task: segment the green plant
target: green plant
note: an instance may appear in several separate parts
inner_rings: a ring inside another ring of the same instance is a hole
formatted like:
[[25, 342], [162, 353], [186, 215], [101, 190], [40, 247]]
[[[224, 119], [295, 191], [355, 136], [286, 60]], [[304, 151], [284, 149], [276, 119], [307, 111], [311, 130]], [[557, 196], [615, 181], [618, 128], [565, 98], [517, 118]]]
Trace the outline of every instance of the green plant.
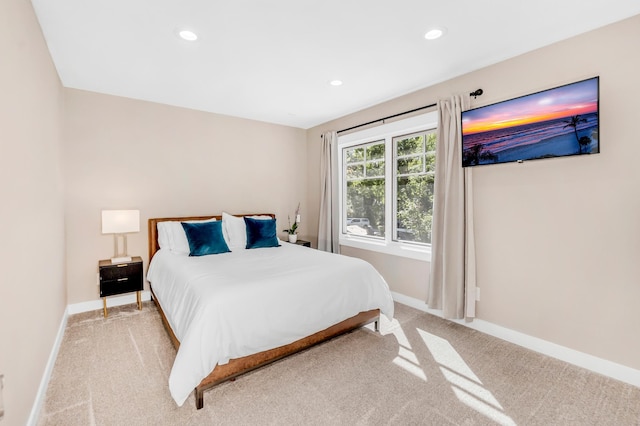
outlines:
[[298, 223], [294, 221], [294, 222], [291, 226], [290, 216], [289, 219], [289, 228], [283, 231], [289, 234], [296, 234], [298, 226]]
[[293, 225], [291, 222], [290, 216], [288, 216], [288, 225], [289, 225], [288, 229], [286, 229], [283, 231], [291, 235], [296, 234], [298, 226], [299, 220], [300, 215], [299, 217], [300, 204], [299, 203], [295, 212]]
[[562, 128], [572, 127], [574, 131], [576, 140], [578, 142], [579, 146], [579, 153], [582, 153], [582, 145], [584, 145], [580, 143], [580, 139], [578, 135], [577, 128], [579, 124], [583, 123], [587, 123], [587, 119], [580, 117], [580, 115], [576, 115], [572, 117], [571, 116], [568, 120], [562, 121], [567, 124]]

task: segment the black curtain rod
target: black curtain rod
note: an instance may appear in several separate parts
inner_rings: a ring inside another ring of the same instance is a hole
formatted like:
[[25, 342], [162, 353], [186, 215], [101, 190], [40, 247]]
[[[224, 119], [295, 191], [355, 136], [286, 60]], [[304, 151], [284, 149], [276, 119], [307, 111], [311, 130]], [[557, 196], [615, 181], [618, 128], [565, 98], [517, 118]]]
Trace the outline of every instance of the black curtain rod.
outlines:
[[[431, 108], [437, 106], [437, 102], [432, 104], [410, 110], [399, 113], [361, 124], [337, 131], [338, 134], [351, 130], [362, 127], [382, 121], [383, 121], [400, 116], [408, 114], [425, 109]], [[475, 100], [475, 98], [483, 94], [483, 89], [478, 89], [470, 93], [470, 96], [473, 96]]]
[[437, 106], [437, 103], [432, 104], [399, 113], [365, 123], [337, 131], [338, 134], [344, 132], [369, 125], [381, 121], [383, 121], [400, 116], [408, 114], [425, 109], [431, 108]]

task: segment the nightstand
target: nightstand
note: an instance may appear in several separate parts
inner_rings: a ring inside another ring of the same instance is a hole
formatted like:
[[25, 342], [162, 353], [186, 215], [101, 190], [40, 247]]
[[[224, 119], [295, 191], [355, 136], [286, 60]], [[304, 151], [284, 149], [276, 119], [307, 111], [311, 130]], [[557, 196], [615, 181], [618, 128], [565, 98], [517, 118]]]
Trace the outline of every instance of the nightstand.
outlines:
[[110, 260], [99, 260], [99, 267], [100, 291], [100, 297], [103, 298], [103, 309], [104, 317], [107, 318], [107, 308], [106, 297], [114, 295], [133, 292], [137, 292], [137, 305], [139, 310], [142, 310], [141, 293], [143, 289], [143, 262], [141, 257], [133, 257], [131, 261], [122, 263], [112, 264]]
[[306, 247], [311, 247], [311, 245], [310, 241], [302, 240], [298, 239], [295, 244], [298, 245], [300, 245]]

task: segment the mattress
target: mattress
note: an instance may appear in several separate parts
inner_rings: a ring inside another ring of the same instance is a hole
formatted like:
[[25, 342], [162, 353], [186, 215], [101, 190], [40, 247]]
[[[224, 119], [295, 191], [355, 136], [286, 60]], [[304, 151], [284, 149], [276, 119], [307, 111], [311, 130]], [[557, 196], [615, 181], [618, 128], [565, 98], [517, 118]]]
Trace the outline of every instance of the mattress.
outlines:
[[387, 284], [373, 266], [363, 260], [316, 250], [289, 243], [281, 243], [280, 247], [243, 250], [215, 255], [195, 257], [174, 254], [165, 249], [158, 250], [151, 261], [147, 277], [171, 327], [180, 344], [169, 378], [170, 393], [180, 407], [196, 386], [219, 364], [225, 364], [230, 360], [285, 345], [320, 331], [364, 311], [379, 309], [389, 319], [393, 318], [393, 300]]

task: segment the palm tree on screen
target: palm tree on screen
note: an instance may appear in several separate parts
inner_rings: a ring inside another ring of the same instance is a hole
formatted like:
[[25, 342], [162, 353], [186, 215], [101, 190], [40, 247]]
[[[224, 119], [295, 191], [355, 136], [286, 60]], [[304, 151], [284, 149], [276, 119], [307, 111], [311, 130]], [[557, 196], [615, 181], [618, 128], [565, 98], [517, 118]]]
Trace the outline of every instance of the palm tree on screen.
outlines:
[[579, 138], [577, 131], [577, 126], [581, 123], [585, 123], [588, 121], [584, 118], [580, 117], [580, 115], [574, 115], [576, 116], [572, 116], [569, 120], [562, 121], [567, 124], [562, 128], [573, 127], [574, 132], [576, 139], [577, 143], [578, 141], [579, 152], [582, 153], [582, 145]]
[[470, 148], [463, 151], [463, 164], [472, 165], [478, 165], [482, 161], [497, 161], [497, 155], [493, 154], [491, 151], [482, 149], [484, 148], [481, 144], [477, 144]]

